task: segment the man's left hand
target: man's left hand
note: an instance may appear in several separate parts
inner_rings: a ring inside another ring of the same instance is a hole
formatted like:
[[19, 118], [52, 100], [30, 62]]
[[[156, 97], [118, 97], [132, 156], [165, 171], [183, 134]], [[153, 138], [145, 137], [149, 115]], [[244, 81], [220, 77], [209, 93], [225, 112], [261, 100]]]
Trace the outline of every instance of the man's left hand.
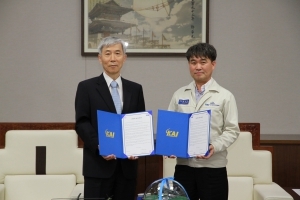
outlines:
[[214, 153], [214, 146], [210, 144], [209, 147], [209, 154], [207, 156], [201, 155], [196, 156], [197, 159], [209, 159]]
[[131, 160], [137, 160], [139, 158], [136, 156], [129, 156], [128, 159]]

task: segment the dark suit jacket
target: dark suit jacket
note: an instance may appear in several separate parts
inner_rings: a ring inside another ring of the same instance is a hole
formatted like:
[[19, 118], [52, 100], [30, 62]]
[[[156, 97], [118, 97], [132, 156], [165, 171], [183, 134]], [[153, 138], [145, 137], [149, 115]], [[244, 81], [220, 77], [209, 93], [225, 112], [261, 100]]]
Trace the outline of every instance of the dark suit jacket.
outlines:
[[[77, 133], [84, 142], [83, 157], [83, 175], [88, 177], [103, 178], [107, 178], [111, 177], [116, 168], [117, 161], [115, 160], [106, 161], [103, 157], [99, 155], [98, 145], [97, 110], [99, 110], [116, 113], [116, 110], [112, 99], [111, 94], [103, 75], [102, 73], [99, 77], [92, 78], [81, 82], [78, 85], [75, 101], [76, 121], [76, 126], [75, 128]], [[121, 78], [123, 89], [123, 107], [122, 114], [145, 111], [145, 106], [142, 86], [141, 85], [125, 79]], [[137, 174], [137, 160], [119, 159], [123, 172], [126, 178], [136, 178]]]

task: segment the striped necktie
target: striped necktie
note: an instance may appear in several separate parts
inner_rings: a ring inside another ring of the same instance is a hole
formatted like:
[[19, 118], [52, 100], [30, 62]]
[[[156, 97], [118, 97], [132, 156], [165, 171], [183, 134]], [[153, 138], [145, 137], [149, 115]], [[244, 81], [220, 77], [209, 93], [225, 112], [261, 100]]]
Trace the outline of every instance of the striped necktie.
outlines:
[[111, 93], [114, 103], [116, 110], [118, 114], [121, 114], [122, 108], [121, 100], [117, 89], [118, 83], [116, 81], [112, 81], [110, 85], [112, 88]]

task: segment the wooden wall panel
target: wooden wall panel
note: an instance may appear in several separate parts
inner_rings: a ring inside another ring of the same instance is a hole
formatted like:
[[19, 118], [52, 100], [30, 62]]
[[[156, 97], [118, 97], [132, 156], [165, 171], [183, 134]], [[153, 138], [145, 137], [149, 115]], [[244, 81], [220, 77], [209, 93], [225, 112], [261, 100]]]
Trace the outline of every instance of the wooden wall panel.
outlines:
[[273, 159], [272, 163], [273, 167], [273, 181], [280, 185], [281, 187], [285, 187], [300, 188], [300, 141], [298, 140], [262, 140], [260, 145], [268, 145], [273, 147]]
[[[248, 131], [252, 133], [253, 143], [253, 149], [259, 150], [260, 149], [272, 151], [273, 161], [273, 181], [284, 187], [293, 187], [300, 188], [300, 141], [292, 140], [264, 140], [260, 141], [260, 123], [241, 123], [239, 124], [241, 131]], [[148, 186], [154, 181], [163, 177], [163, 160], [162, 156], [147, 156], [139, 158], [138, 178], [137, 193], [143, 193]], [[68, 129], [70, 130], [74, 129], [74, 123], [0, 123], [0, 148], [4, 148], [5, 144], [5, 133], [9, 130], [64, 130]], [[78, 138], [79, 147], [83, 147], [83, 142]]]

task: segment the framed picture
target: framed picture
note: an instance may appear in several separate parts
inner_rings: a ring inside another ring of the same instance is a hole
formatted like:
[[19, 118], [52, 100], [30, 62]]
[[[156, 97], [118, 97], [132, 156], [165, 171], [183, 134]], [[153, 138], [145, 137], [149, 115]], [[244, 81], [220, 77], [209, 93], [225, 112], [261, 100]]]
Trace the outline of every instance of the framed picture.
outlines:
[[164, 55], [184, 55], [188, 47], [198, 42], [208, 42], [208, 8], [209, 0], [82, 0], [82, 56], [94, 56], [98, 54], [97, 48], [99, 43], [104, 37], [111, 36], [115, 36], [124, 40], [127, 46], [127, 54], [134, 55]]

